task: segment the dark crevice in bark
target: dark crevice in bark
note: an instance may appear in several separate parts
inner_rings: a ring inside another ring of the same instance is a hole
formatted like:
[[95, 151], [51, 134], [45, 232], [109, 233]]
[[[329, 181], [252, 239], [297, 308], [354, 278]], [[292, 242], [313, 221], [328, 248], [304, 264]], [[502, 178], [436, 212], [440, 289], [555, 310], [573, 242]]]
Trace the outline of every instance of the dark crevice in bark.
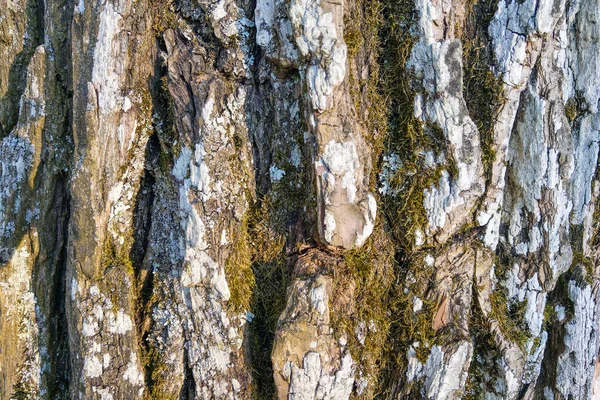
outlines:
[[271, 186], [268, 172], [272, 161], [272, 153], [269, 145], [271, 141], [263, 120], [268, 121], [273, 120], [273, 115], [270, 115], [274, 107], [266, 107], [263, 111], [258, 105], [268, 96], [267, 89], [272, 91], [272, 87], [265, 85], [256, 85], [255, 90], [252, 91], [251, 103], [256, 109], [247, 110], [247, 113], [256, 115], [261, 118], [253, 124], [249, 126], [249, 135], [254, 163], [254, 175], [256, 186], [256, 190], [260, 193], [267, 193]]
[[[540, 374], [535, 387], [536, 394], [542, 399], [544, 396], [544, 388], [556, 388], [558, 358], [565, 350], [565, 345], [564, 340], [566, 333], [566, 325], [573, 316], [574, 312], [574, 306], [569, 294], [568, 286], [573, 276], [572, 271], [568, 271], [559, 278], [553, 291], [548, 294], [544, 318], [545, 330], [548, 334], [547, 342], [541, 366]], [[554, 314], [554, 310], [557, 305], [565, 308], [565, 319], [562, 321], [558, 321]], [[559, 393], [554, 393], [560, 397]]]
[[[466, 400], [473, 400], [483, 398], [486, 392], [494, 393], [494, 381], [490, 379], [488, 375], [491, 371], [491, 376], [500, 375], [500, 373], [497, 361], [501, 356], [501, 351], [496, 344], [489, 318], [486, 316], [481, 308], [479, 297], [479, 289], [475, 272], [472, 280], [473, 294], [469, 319], [469, 326], [473, 351], [472, 361], [469, 366], [467, 379], [465, 385], [465, 389], [463, 397]], [[477, 270], [477, 264], [474, 269]]]
[[[57, 399], [68, 398], [70, 382], [70, 373], [71, 369], [69, 353], [69, 337], [66, 304], [66, 272], [67, 256], [68, 226], [70, 214], [70, 201], [67, 190], [67, 178], [64, 173], [57, 177], [56, 182], [54, 200], [51, 204], [56, 213], [56, 241], [54, 245], [55, 259], [50, 262], [51, 271], [38, 271], [38, 274], [50, 272], [50, 288], [48, 292], [48, 302], [46, 307], [48, 367], [44, 374], [44, 379], [47, 385], [48, 398]], [[37, 282], [38, 291], [43, 291], [38, 297], [43, 296], [49, 282]]]
[[[156, 59], [154, 73], [155, 78], [150, 78], [149, 85], [150, 91], [152, 98], [152, 104], [154, 116], [153, 125], [154, 132], [159, 145], [158, 160], [158, 166], [164, 171], [171, 171], [174, 161], [174, 142], [176, 141], [175, 118], [175, 113], [173, 101], [167, 86], [168, 74], [167, 65], [160, 59]], [[166, 43], [161, 35], [156, 41], [159, 52], [167, 53]]]
[[[278, 321], [286, 305], [287, 299], [287, 288], [290, 283], [298, 244], [310, 239], [307, 226], [311, 225], [312, 213], [307, 213], [301, 206], [309, 196], [299, 199], [292, 192], [284, 193], [280, 189], [274, 192], [269, 171], [276, 153], [284, 150], [280, 146], [285, 143], [281, 135], [293, 135], [294, 132], [283, 132], [278, 124], [277, 110], [281, 107], [276, 88], [270, 83], [261, 83], [259, 76], [255, 72], [253, 85], [247, 104], [246, 112], [248, 123], [248, 133], [253, 157], [254, 177], [257, 192], [255, 201], [247, 212], [249, 224], [248, 229], [252, 246], [258, 246], [263, 249], [270, 249], [278, 239], [283, 238], [278, 252], [270, 252], [253, 251], [251, 267], [255, 282], [250, 301], [253, 318], [247, 326], [246, 352], [249, 360], [249, 369], [252, 373], [254, 397], [260, 399], [274, 398], [276, 391], [273, 366], [271, 355], [273, 350]], [[260, 60], [264, 55], [260, 46], [254, 46], [254, 60]], [[315, 190], [310, 182], [302, 182], [306, 190]], [[282, 204], [275, 211], [273, 203]]]
[[[152, 206], [154, 202], [154, 190], [155, 178], [150, 171], [146, 169], [142, 178], [135, 203], [135, 207], [133, 217], [133, 242], [130, 253], [130, 258], [132, 262], [136, 281], [139, 282], [144, 280], [143, 273], [147, 272], [144, 268], [144, 258], [148, 244], [148, 237], [151, 224]], [[146, 153], [149, 158], [148, 153], [156, 151], [159, 144], [156, 135], [152, 135], [148, 142]]]
[[[493, 56], [491, 49], [491, 39], [488, 34], [488, 30], [496, 9], [498, 0], [483, 2], [476, 1], [470, 5], [469, 15], [460, 35], [463, 49], [463, 95], [470, 115], [477, 127], [480, 135], [480, 143], [487, 187], [491, 183], [492, 165], [495, 160], [494, 135], [493, 129], [498, 115], [504, 103], [504, 91], [501, 79], [496, 77], [492, 72]], [[485, 197], [481, 196], [482, 202]]]
[[260, 262], [253, 264], [252, 269], [256, 279], [256, 287], [253, 293], [252, 300], [254, 317], [248, 327], [251, 365], [255, 387], [255, 394], [260, 398], [271, 398], [275, 393], [275, 382], [273, 376], [273, 366], [271, 356], [274, 344], [275, 334], [277, 330], [277, 322], [285, 306], [286, 296], [286, 289], [289, 282], [289, 268], [285, 265], [279, 265], [277, 260], [270, 262]]
[[179, 400], [192, 400], [196, 399], [196, 383], [194, 378], [192, 369], [189, 364], [189, 358], [187, 353], [187, 349], [184, 348], [184, 369], [185, 375], [183, 384], [179, 394]]
[[[149, 239], [149, 235], [152, 223], [152, 214], [155, 204], [155, 188], [156, 179], [154, 175], [154, 171], [160, 150], [160, 145], [158, 137], [155, 132], [149, 139], [146, 150], [146, 167], [136, 199], [133, 222], [134, 230], [133, 235], [134, 241], [130, 253], [130, 257], [133, 267], [136, 285], [136, 302], [135, 318], [138, 335], [138, 345], [147, 360], [150, 350], [147, 344], [147, 339], [151, 324], [151, 312], [150, 303], [154, 288], [154, 275], [151, 266], [145, 260]], [[145, 362], [144, 367], [145, 384], [150, 394], [154, 385], [152, 376], [154, 365], [150, 362]]]
[[[132, 246], [130, 255], [134, 268], [134, 272], [137, 290], [136, 307], [136, 320], [138, 343], [143, 359], [144, 381], [147, 393], [154, 397], [155, 387], [161, 382], [156, 382], [155, 372], [160, 366], [161, 361], [158, 357], [156, 350], [152, 348], [148, 340], [153, 326], [152, 313], [152, 297], [154, 293], [155, 279], [152, 265], [147, 259], [148, 249], [154, 216], [161, 200], [156, 197], [156, 183], [173, 167], [173, 148], [176, 134], [175, 129], [173, 103], [167, 88], [166, 83], [168, 72], [165, 64], [158, 57], [155, 61], [153, 76], [148, 78], [148, 86], [152, 101], [152, 107], [153, 119], [152, 124], [153, 132], [148, 140], [145, 155], [145, 168], [139, 191], [134, 213], [134, 242]], [[167, 52], [163, 37], [157, 37], [156, 46], [159, 51]]]

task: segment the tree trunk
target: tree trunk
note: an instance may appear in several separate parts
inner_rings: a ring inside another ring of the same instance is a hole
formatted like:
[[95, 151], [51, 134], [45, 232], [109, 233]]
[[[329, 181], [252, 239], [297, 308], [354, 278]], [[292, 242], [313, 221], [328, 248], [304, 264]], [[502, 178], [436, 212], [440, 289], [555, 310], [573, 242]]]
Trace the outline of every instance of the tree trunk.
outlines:
[[19, 399], [520, 399], [600, 399], [600, 226], [596, 210], [600, 189], [597, 167], [600, 137], [600, 0], [0, 0], [0, 400]]

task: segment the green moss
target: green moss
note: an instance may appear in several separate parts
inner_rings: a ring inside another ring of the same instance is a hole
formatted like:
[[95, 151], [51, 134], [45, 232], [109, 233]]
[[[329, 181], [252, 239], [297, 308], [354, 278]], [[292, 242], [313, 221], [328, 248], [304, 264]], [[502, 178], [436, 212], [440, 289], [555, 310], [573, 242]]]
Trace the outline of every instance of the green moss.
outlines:
[[359, 20], [353, 18], [346, 14], [344, 20], [344, 40], [346, 44], [348, 57], [351, 58], [355, 57], [363, 44], [363, 36], [360, 31]]
[[[599, 248], [600, 244], [600, 195], [594, 199], [594, 212], [592, 222], [593, 220], [593, 234], [589, 244], [590, 248]], [[594, 186], [600, 184], [600, 158], [599, 158], [594, 178], [592, 182], [592, 188], [596, 188]]]
[[[425, 153], [431, 151], [437, 156], [444, 155], [449, 166], [453, 161], [449, 156], [441, 128], [432, 124], [424, 124], [413, 116], [414, 91], [411, 86], [412, 74], [406, 67], [415, 39], [409, 31], [417, 16], [412, 1], [383, 0], [375, 2], [361, 2], [362, 7], [350, 17], [363, 33], [363, 44], [376, 65], [369, 68], [370, 76], [366, 82], [356, 78], [355, 89], [352, 93], [356, 108], [365, 118], [363, 122], [368, 129], [365, 139], [372, 145], [376, 159], [374, 171], [381, 171], [379, 156], [385, 151], [398, 155], [402, 163], [389, 185], [399, 193], [397, 197], [387, 196], [382, 200], [382, 209], [386, 226], [394, 240], [390, 242], [382, 226], [378, 226], [363, 248], [345, 253], [344, 271], [336, 271], [335, 287], [345, 288], [351, 282], [355, 284], [355, 312], [350, 315], [335, 311], [336, 332], [345, 332], [352, 356], [369, 376], [377, 376], [375, 398], [391, 398], [393, 387], [404, 380], [407, 366], [406, 351], [413, 342], [420, 342], [416, 355], [422, 362], [428, 358], [431, 346], [446, 333], [434, 331], [432, 323], [438, 305], [435, 300], [428, 300], [426, 293], [435, 271], [423, 263], [424, 253], [413, 253], [416, 231], [426, 229], [427, 219], [423, 206], [424, 190], [432, 184], [437, 185], [444, 169], [454, 176], [456, 170], [446, 165], [429, 168], [425, 162]], [[377, 333], [368, 332], [364, 345], [357, 341], [355, 331], [358, 322], [377, 325]], [[419, 313], [412, 312], [414, 297], [418, 297], [425, 303]], [[419, 382], [411, 382], [410, 393], [418, 393]], [[371, 184], [376, 187], [378, 177], [373, 173]]]
[[252, 265], [253, 272], [256, 277], [256, 285], [252, 296], [251, 309], [254, 316], [252, 323], [248, 325], [248, 334], [251, 356], [251, 365], [253, 377], [254, 397], [258, 399], [271, 399], [276, 391], [273, 376], [273, 370], [271, 355], [278, 319], [286, 305], [287, 298], [286, 291], [290, 281], [290, 272], [284, 255], [282, 254], [276, 258], [267, 262], [262, 261], [256, 262]]
[[506, 288], [498, 287], [490, 294], [491, 309], [490, 318], [498, 322], [500, 330], [506, 338], [520, 347], [523, 352], [525, 352], [525, 346], [528, 340], [532, 337], [525, 319], [525, 313], [527, 305], [527, 299], [521, 302], [517, 301], [511, 301], [508, 297]]
[[104, 272], [105, 276], [108, 270], [117, 269], [121, 271], [125, 271], [129, 276], [133, 278], [135, 273], [132, 261], [129, 256], [129, 250], [130, 246], [124, 245], [117, 246], [114, 242], [111, 234], [107, 232], [107, 237], [104, 242], [102, 257], [102, 263], [104, 267]]
[[483, 313], [479, 305], [478, 298], [478, 293], [479, 289], [477, 285], [474, 276], [473, 283], [474, 290], [469, 319], [469, 329], [473, 346], [473, 354], [472, 361], [469, 367], [465, 390], [462, 398], [466, 400], [478, 400], [484, 397], [484, 393], [496, 393], [495, 380], [489, 377], [501, 376], [499, 365], [496, 361], [502, 358], [502, 352], [499, 348], [493, 335], [493, 331], [489, 319]]
[[[381, 226], [376, 226], [374, 232], [361, 249], [348, 251], [344, 255], [344, 262], [339, 264], [334, 274], [331, 316], [335, 334], [346, 339], [348, 347], [353, 358], [358, 364], [362, 375], [374, 380], [375, 386], [386, 387], [379, 372], [385, 367], [387, 357], [391, 352], [390, 341], [388, 336], [393, 317], [389, 309], [394, 300], [392, 293], [395, 281], [393, 245], [386, 238]], [[359, 324], [365, 324], [368, 330], [363, 343], [359, 342], [356, 334]]]
[[169, 374], [169, 368], [165, 363], [161, 361], [161, 358], [154, 348], [147, 348], [147, 350], [143, 353], [141, 361], [145, 372], [145, 385], [147, 389], [144, 393], [144, 399], [148, 399], [175, 400], [179, 398], [178, 393], [170, 393], [165, 389], [164, 385], [166, 381], [165, 379]]
[[[281, 217], [269, 196], [261, 196], [251, 206], [246, 215], [247, 227], [247, 248], [250, 252], [250, 267], [254, 278], [249, 300], [249, 309], [255, 315], [252, 323], [248, 325], [248, 336], [252, 371], [253, 375], [253, 387], [254, 397], [258, 399], [272, 398], [275, 391], [272, 362], [270, 358], [278, 320], [285, 307], [287, 298], [286, 291], [290, 281], [290, 272], [286, 256], [284, 231], [279, 223]], [[242, 285], [247, 285], [250, 280], [246, 280]]]
[[[350, 62], [349, 75], [348, 79], [351, 97], [354, 103], [355, 117], [364, 129], [363, 134], [364, 139], [370, 146], [375, 164], [385, 147], [385, 139], [387, 135], [388, 102], [381, 90], [381, 68], [378, 62], [381, 55], [380, 29], [384, 22], [382, 2], [361, 0], [356, 2], [345, 15], [345, 36]], [[377, 186], [377, 168], [373, 168], [370, 181], [372, 188]]]
[[592, 285], [594, 280], [594, 262], [590, 257], [586, 256], [580, 251], [574, 251], [573, 253], [572, 268], [576, 267], [579, 265], [581, 265], [585, 271], [585, 275], [583, 278], [587, 284]]
[[[528, 326], [525, 320], [525, 312], [527, 304], [527, 300], [520, 302], [508, 298], [508, 290], [503, 286], [497, 285], [494, 291], [490, 294], [491, 312], [489, 316], [492, 319], [497, 321], [501, 332], [507, 339], [516, 344], [524, 351], [526, 343], [531, 337]], [[495, 256], [494, 271], [496, 277], [499, 282], [505, 281], [509, 270], [514, 264], [515, 258], [503, 245], [499, 245]]]
[[565, 105], [565, 114], [567, 118], [571, 123], [575, 120], [578, 115], [578, 110], [577, 101], [575, 98], [571, 98], [569, 99], [568, 99]]
[[277, 259], [284, 249], [285, 241], [284, 233], [279, 224], [280, 220], [279, 209], [277, 205], [280, 201], [274, 202], [270, 196], [263, 196], [261, 199], [253, 204], [249, 212], [248, 221], [248, 227], [250, 234], [249, 238], [253, 252], [252, 257], [253, 261], [258, 262], [267, 262]]
[[[417, 359], [421, 362], [426, 362], [429, 357], [432, 346], [437, 344], [443, 345], [455, 339], [454, 327], [452, 321], [448, 326], [437, 331], [433, 327], [434, 317], [440, 305], [438, 299], [430, 297], [431, 286], [435, 280], [435, 268], [427, 266], [423, 259], [426, 253], [422, 252], [417, 252], [399, 257], [397, 253], [392, 281], [383, 308], [387, 310], [390, 319], [385, 352], [385, 358], [379, 378], [379, 389], [378, 398], [390, 398], [393, 394], [391, 388], [400, 383], [403, 387], [402, 392], [417, 396], [422, 385], [422, 381], [406, 382], [406, 374], [408, 366], [407, 349], [416, 342], [420, 343], [415, 349]], [[415, 298], [419, 298], [424, 304], [419, 312], [413, 312]]]
[[[455, 164], [449, 151], [441, 128], [431, 123], [425, 124], [414, 116], [414, 103], [415, 93], [411, 86], [412, 72], [406, 67], [415, 39], [410, 33], [410, 27], [415, 21], [415, 11], [412, 1], [387, 1], [382, 1], [385, 18], [380, 34], [382, 51], [380, 62], [382, 67], [381, 90], [387, 100], [388, 134], [385, 144], [386, 151], [399, 156], [401, 164], [389, 183], [396, 196], [386, 196], [383, 201], [383, 211], [391, 225], [391, 229], [398, 243], [407, 251], [412, 251], [418, 230], [423, 232], [427, 225], [427, 218], [423, 204], [425, 190], [432, 185], [437, 185], [444, 169], [452, 175], [457, 175]], [[444, 164], [433, 167], [427, 165], [425, 156], [430, 151], [439, 158], [445, 159]]]
[[243, 221], [233, 232], [231, 241], [233, 245], [231, 249], [231, 253], [226, 261], [225, 268], [226, 279], [228, 283], [231, 293], [228, 305], [234, 312], [242, 312], [250, 309], [251, 298], [255, 285], [255, 278], [251, 267], [252, 263], [252, 252], [248, 229], [248, 218], [244, 217]]
[[496, 9], [497, 1], [482, 1], [474, 0], [468, 4], [466, 25], [462, 31], [461, 37], [463, 45], [463, 93], [470, 115], [478, 128], [481, 144], [482, 160], [488, 185], [491, 178], [492, 165], [496, 157], [496, 151], [494, 145], [494, 126], [499, 112], [505, 101], [502, 79], [494, 75], [490, 66], [493, 65], [487, 29]]
[[[417, 228], [423, 230], [428, 222], [423, 207], [424, 189], [433, 184], [437, 184], [444, 170], [454, 175], [456, 171], [446, 166], [426, 168], [424, 153], [431, 150], [437, 155], [447, 155], [443, 131], [433, 124], [424, 124], [413, 116], [414, 93], [411, 87], [411, 74], [406, 67], [415, 39], [409, 32], [416, 16], [412, 1], [361, 1], [351, 10], [346, 22], [349, 28], [350, 55], [359, 55], [355, 61], [359, 74], [350, 68], [350, 89], [358, 119], [365, 128], [365, 140], [372, 148], [374, 160], [370, 184], [376, 188], [381, 155], [384, 151], [399, 154], [403, 165], [391, 181], [393, 188], [403, 188], [397, 198], [383, 198], [383, 213], [396, 241], [392, 242], [384, 231], [383, 224], [377, 225], [372, 235], [362, 248], [344, 253], [344, 266], [336, 269], [334, 283], [334, 299], [345, 297], [350, 286], [354, 287], [354, 311], [337, 310], [335, 300], [333, 306], [334, 332], [347, 338], [350, 351], [362, 374], [370, 378], [376, 378], [376, 390], [366, 395], [385, 399], [392, 395], [391, 388], [401, 380], [406, 370], [406, 351], [409, 345], [418, 340], [421, 344], [417, 350], [419, 359], [425, 360], [437, 337], [431, 323], [437, 304], [424, 295], [433, 272], [431, 268], [423, 267], [422, 254], [410, 254]], [[359, 323], [375, 326], [377, 332], [369, 331], [363, 344], [356, 339], [356, 329]], [[412, 311], [415, 295], [424, 301], [423, 310], [416, 314]], [[418, 282], [405, 291], [405, 281], [410, 274]], [[407, 258], [400, 263], [396, 259], [399, 253]], [[364, 77], [365, 67], [368, 71], [368, 78]]]
[[518, 261], [517, 257], [513, 256], [510, 251], [501, 243], [498, 247], [495, 256], [494, 269], [494, 273], [498, 281], [505, 281], [507, 273], [512, 266]]
[[554, 321], [556, 317], [556, 315], [554, 307], [551, 303], [550, 301], [547, 301], [545, 305], [544, 312], [544, 327], [546, 331], [549, 327]]
[[162, 35], [163, 32], [168, 29], [173, 29], [177, 28], [178, 24], [178, 17], [173, 8], [172, 1], [162, 0], [153, 0], [152, 5], [154, 9], [153, 12], [152, 30], [157, 37]]
[[573, 252], [583, 252], [584, 227], [582, 223], [582, 225], [576, 225], [571, 223], [569, 231], [569, 239]]
[[[371, 396], [385, 396], [390, 393], [390, 383], [394, 380], [391, 368], [396, 358], [403, 356], [395, 352], [390, 330], [396, 315], [391, 310], [396, 309], [397, 272], [394, 259], [395, 253], [394, 246], [385, 233], [383, 225], [379, 220], [372, 235], [362, 247], [342, 254], [343, 262], [337, 266], [334, 274], [331, 316], [335, 334], [346, 339], [349, 350], [358, 365], [358, 373], [372, 381], [367, 392], [360, 396], [354, 393], [355, 398], [372, 398]], [[358, 1], [350, 7], [345, 19], [345, 37], [349, 51], [349, 87], [354, 106], [354, 116], [363, 128], [363, 138], [372, 151], [373, 165], [369, 179], [371, 188], [377, 187], [377, 167], [381, 154], [389, 145], [387, 140], [389, 133], [388, 118], [393, 97], [384, 83], [385, 67], [380, 64], [385, 52], [397, 43], [381, 42], [390, 38], [381, 31], [387, 20], [384, 16], [384, 8], [393, 5], [392, 1]], [[356, 334], [359, 324], [365, 324], [368, 331], [362, 344]], [[407, 58], [412, 44], [407, 44], [404, 54]]]

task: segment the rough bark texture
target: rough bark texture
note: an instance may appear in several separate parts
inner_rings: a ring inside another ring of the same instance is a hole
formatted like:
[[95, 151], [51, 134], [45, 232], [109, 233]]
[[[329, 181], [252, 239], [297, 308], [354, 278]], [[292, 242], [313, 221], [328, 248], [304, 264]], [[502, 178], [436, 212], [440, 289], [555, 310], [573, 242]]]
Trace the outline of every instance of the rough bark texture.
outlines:
[[17, 399], [429, 399], [600, 399], [600, 228], [598, 156], [600, 137], [600, 0], [0, 0], [0, 400]]

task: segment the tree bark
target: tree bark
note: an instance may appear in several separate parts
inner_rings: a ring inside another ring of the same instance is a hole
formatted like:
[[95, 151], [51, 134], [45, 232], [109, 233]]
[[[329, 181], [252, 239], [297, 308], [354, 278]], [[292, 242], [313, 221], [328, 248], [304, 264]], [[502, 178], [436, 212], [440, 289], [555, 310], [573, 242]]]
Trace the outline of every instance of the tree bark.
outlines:
[[600, 325], [598, 197], [598, 157], [600, 137], [600, 1], [580, 0], [0, 0], [0, 399], [417, 399], [600, 399]]

